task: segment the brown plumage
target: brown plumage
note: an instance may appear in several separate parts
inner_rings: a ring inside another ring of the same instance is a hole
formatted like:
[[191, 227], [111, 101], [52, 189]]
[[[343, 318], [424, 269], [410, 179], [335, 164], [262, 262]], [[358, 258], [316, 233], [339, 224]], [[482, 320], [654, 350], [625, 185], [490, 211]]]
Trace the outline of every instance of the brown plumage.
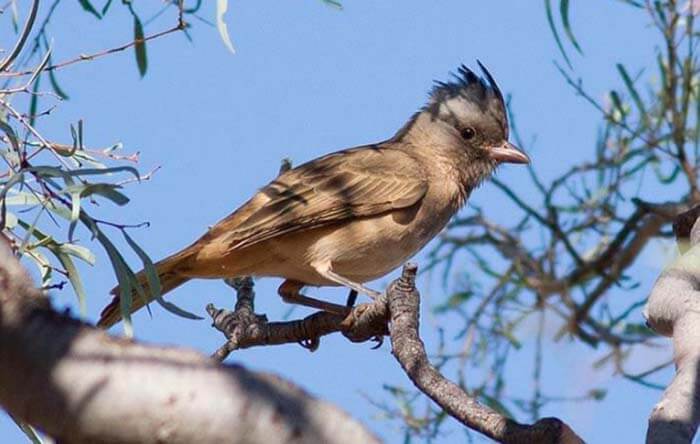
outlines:
[[[502, 162], [527, 163], [528, 157], [507, 142], [508, 128], [503, 98], [491, 76], [485, 71], [488, 83], [462, 65], [454, 81], [437, 84], [427, 105], [392, 138], [382, 143], [340, 151], [311, 161], [281, 174], [230, 215], [219, 222], [193, 244], [156, 264], [163, 295], [192, 278], [219, 278], [249, 275], [282, 277], [286, 279], [279, 291], [285, 300], [331, 311], [343, 311], [344, 307], [304, 297], [299, 291], [305, 285], [342, 285], [370, 295], [376, 294], [361, 284], [387, 274], [415, 253], [439, 232], [464, 203], [472, 190]], [[116, 288], [111, 291], [116, 297], [103, 311], [98, 325], [108, 327], [121, 319], [119, 292]], [[132, 295], [131, 313], [145, 305], [143, 297]], [[145, 273], [141, 270], [136, 278], [149, 293]]]

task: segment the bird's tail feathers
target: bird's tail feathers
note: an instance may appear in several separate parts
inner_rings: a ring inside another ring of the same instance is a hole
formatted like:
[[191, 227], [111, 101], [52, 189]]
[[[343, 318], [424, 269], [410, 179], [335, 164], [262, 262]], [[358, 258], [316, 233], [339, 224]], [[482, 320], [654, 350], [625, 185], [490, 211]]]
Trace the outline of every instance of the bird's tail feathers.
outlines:
[[[180, 255], [174, 255], [163, 260], [155, 264], [161, 288], [160, 294], [163, 295], [178, 287], [190, 279], [190, 278], [181, 274], [177, 273], [176, 267], [181, 264], [182, 258]], [[113, 296], [112, 301], [102, 310], [97, 326], [106, 329], [119, 322], [122, 318], [120, 287], [116, 286], [110, 292]], [[143, 289], [143, 294], [139, 293], [136, 288], [132, 288], [131, 295], [131, 304], [129, 308], [129, 313], [133, 313], [152, 301], [156, 298], [150, 288], [145, 270], [142, 270], [135, 275], [137, 281]]]

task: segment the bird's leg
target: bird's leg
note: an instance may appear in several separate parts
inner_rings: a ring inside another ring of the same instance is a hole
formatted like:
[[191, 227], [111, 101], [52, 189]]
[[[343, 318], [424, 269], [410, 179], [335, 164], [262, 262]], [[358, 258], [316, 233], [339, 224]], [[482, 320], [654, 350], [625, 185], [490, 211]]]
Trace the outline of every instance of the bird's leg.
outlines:
[[305, 296], [299, 292], [303, 288], [304, 283], [292, 280], [285, 280], [277, 291], [284, 301], [288, 303], [305, 306], [321, 310], [340, 315], [345, 316], [350, 312], [350, 308], [345, 306], [328, 302]]
[[315, 269], [315, 271], [323, 277], [338, 284], [349, 288], [359, 293], [367, 294], [370, 298], [375, 299], [382, 294], [366, 287], [356, 282], [350, 280], [332, 271], [330, 262], [324, 261], [325, 262], [310, 265]]
[[353, 307], [357, 299], [358, 293], [355, 289], [350, 289], [346, 302], [346, 306], [350, 308]]

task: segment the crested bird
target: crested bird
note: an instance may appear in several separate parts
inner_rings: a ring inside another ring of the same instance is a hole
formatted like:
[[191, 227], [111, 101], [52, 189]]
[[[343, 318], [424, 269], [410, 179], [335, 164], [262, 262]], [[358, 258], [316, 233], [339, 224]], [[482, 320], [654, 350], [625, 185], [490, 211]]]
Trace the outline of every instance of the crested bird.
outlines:
[[[393, 137], [381, 142], [334, 152], [283, 172], [232, 213], [212, 227], [194, 243], [155, 264], [163, 295], [194, 278], [224, 278], [250, 275], [280, 277], [284, 280], [278, 291], [284, 301], [345, 314], [347, 307], [305, 296], [301, 292], [304, 286], [343, 286], [372, 297], [379, 294], [363, 285], [392, 271], [417, 252], [443, 229], [455, 213], [464, 205], [471, 193], [503, 163], [527, 164], [530, 160], [527, 155], [508, 141], [509, 127], [504, 98], [491, 74], [479, 61], [482, 77], [463, 65], [446, 82], [435, 82], [427, 101]], [[149, 289], [147, 274], [143, 270], [135, 275], [145, 294], [132, 293], [130, 307], [121, 307], [120, 287], [113, 288], [114, 299], [102, 312], [98, 325], [108, 327], [119, 321], [124, 310], [136, 311], [156, 297]]]

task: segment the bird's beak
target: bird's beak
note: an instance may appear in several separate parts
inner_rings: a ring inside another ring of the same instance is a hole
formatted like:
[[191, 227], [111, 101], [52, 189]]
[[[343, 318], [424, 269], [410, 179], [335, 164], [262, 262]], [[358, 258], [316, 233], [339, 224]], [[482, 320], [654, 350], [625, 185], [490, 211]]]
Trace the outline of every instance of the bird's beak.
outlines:
[[492, 147], [488, 150], [490, 158], [500, 163], [507, 163], [526, 164], [530, 163], [530, 158], [521, 150], [506, 140], [502, 145]]

